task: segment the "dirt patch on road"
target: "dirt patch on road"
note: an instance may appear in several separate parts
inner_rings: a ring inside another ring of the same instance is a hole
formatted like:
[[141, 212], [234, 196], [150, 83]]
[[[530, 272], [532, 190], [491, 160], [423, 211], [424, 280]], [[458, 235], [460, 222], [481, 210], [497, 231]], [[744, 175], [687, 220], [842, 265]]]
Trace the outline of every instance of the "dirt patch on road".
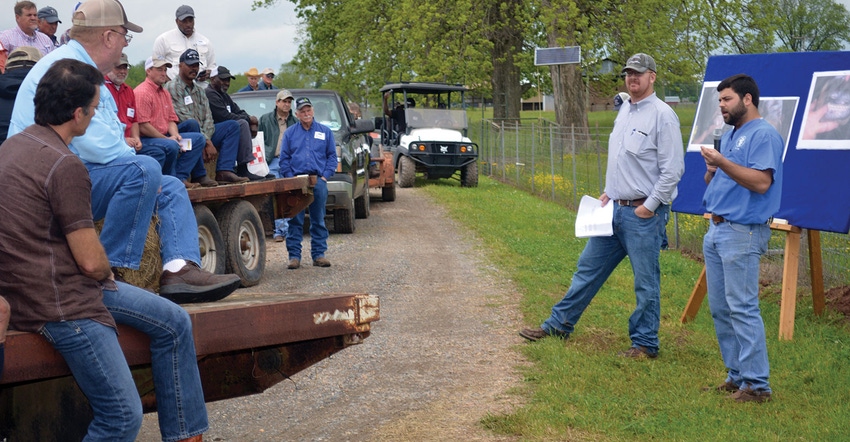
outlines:
[[[515, 439], [494, 435], [479, 424], [484, 416], [509, 412], [517, 406], [520, 399], [508, 392], [523, 382], [517, 368], [525, 363], [513, 347], [523, 342], [516, 332], [520, 325], [517, 290], [484, 258], [477, 240], [447, 217], [444, 210], [418, 189], [398, 189], [396, 202], [381, 202], [377, 191], [372, 191], [371, 217], [357, 222], [354, 235], [332, 234], [329, 241], [330, 268], [313, 267], [309, 260], [309, 237], [306, 241], [302, 269], [286, 270], [287, 255], [284, 243], [268, 242], [266, 275], [259, 286], [239, 292], [266, 293], [362, 292], [380, 296], [381, 320], [373, 324], [371, 336], [359, 345], [350, 347], [258, 395], [208, 404], [211, 427], [204, 440], [217, 441], [509, 441]], [[154, 416], [146, 416], [141, 441], [155, 440], [159, 437]]]

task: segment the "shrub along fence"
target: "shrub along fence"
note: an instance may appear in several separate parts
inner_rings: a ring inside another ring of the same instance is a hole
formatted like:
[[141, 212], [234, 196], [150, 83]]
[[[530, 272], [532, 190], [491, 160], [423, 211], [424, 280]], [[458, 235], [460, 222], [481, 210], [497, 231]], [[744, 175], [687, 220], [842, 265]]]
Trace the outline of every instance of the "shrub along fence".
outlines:
[[[479, 144], [479, 172], [530, 193], [576, 210], [582, 195], [599, 196], [604, 189], [607, 160], [607, 148], [611, 127], [592, 127], [588, 130], [572, 127], [563, 127], [542, 118], [516, 121], [484, 120], [470, 128], [470, 138]], [[850, 236], [823, 231], [821, 237], [824, 272], [824, 284], [826, 288], [850, 285]], [[708, 227], [708, 221], [701, 216], [672, 212], [668, 228], [669, 246], [702, 260], [702, 238]], [[762, 278], [770, 282], [781, 281], [784, 250], [785, 233], [774, 231], [762, 267]], [[798, 287], [810, 287], [807, 242], [803, 234]], [[691, 127], [682, 127], [683, 138], [686, 142]]]

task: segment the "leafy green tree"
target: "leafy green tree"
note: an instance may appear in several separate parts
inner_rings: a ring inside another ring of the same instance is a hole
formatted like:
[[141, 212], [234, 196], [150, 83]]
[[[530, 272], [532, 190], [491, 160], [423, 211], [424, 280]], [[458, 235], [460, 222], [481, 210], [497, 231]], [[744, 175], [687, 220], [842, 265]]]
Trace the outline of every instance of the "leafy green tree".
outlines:
[[778, 18], [785, 18], [779, 21], [776, 32], [776, 36], [780, 43], [778, 50], [791, 52], [841, 50], [844, 43], [850, 41], [850, 14], [845, 7], [832, 0], [779, 0], [777, 7]]

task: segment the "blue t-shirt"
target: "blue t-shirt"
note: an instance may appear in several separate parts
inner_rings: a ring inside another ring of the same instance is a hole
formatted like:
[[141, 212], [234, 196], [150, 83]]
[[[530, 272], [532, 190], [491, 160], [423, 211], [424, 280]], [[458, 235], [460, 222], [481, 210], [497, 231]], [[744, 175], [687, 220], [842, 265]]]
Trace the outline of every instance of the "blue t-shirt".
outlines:
[[703, 203], [709, 212], [723, 217], [730, 221], [743, 224], [757, 224], [764, 223], [779, 210], [782, 184], [782, 158], [784, 143], [781, 136], [772, 125], [762, 118], [746, 122], [741, 128], [726, 132], [721, 139], [721, 152], [726, 158], [739, 165], [758, 170], [773, 170], [773, 182], [764, 195], [751, 191], [740, 185], [718, 168], [715, 175], [709, 184], [704, 194]]

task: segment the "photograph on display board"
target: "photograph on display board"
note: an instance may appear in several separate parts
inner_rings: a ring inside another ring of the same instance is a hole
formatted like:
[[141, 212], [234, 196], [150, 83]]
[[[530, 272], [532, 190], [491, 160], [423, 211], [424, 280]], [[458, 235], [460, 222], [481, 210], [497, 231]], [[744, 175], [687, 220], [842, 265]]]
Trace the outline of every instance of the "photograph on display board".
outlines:
[[850, 103], [850, 71], [829, 71], [827, 72], [814, 72], [797, 145], [797, 149], [850, 150]]
[[696, 115], [687, 150], [698, 152], [702, 146], [709, 147], [713, 147], [715, 131], [719, 129], [721, 134], [731, 130], [732, 126], [725, 124], [719, 109], [719, 93], [717, 90], [720, 81], [712, 81], [708, 82], [704, 82], [702, 92], [698, 104]]
[[761, 117], [772, 125], [781, 135], [784, 142], [783, 157], [783, 162], [788, 148], [790, 135], [793, 127], [793, 123], [799, 101], [799, 97], [760, 97], [758, 108]]

